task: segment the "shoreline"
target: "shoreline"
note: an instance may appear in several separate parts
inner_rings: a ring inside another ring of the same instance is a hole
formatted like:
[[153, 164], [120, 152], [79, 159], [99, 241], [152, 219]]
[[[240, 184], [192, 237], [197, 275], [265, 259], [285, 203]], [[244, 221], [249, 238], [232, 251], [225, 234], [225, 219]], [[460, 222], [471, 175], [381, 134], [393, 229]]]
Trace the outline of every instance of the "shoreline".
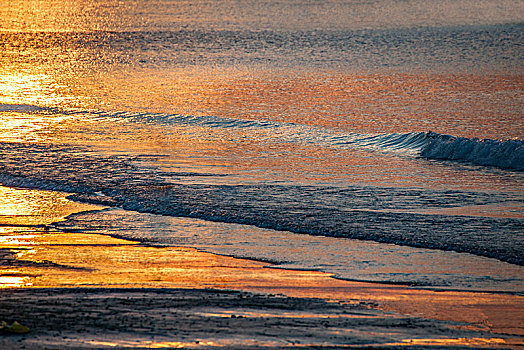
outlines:
[[[29, 305], [37, 305], [43, 292], [47, 291], [59, 298], [69, 295], [78, 309], [85, 308], [84, 312], [95, 312], [99, 307], [80, 296], [95, 288], [104, 298], [119, 300], [113, 293], [131, 293], [138, 290], [145, 294], [154, 298], [157, 289], [176, 294], [183, 290], [193, 290], [194, 297], [209, 289], [220, 293], [246, 293], [247, 298], [258, 298], [261, 294], [269, 299], [261, 303], [264, 310], [271, 308], [272, 298], [279, 294], [288, 301], [301, 300], [307, 306], [313, 300], [323, 300], [323, 308], [334, 303], [340, 308], [337, 312], [363, 312], [374, 318], [380, 319], [381, 329], [390, 328], [390, 321], [399, 317], [414, 320], [432, 320], [437, 324], [451, 322], [457, 331], [454, 338], [444, 332], [440, 339], [448, 339], [447, 346], [509, 347], [518, 348], [524, 341], [524, 296], [509, 294], [430, 290], [398, 285], [341, 280], [322, 272], [268, 268], [268, 263], [202, 252], [192, 248], [152, 247], [135, 242], [98, 234], [51, 232], [42, 226], [75, 212], [95, 207], [66, 200], [64, 194], [46, 191], [13, 189], [0, 187], [0, 197], [9, 198], [18, 197], [16, 214], [0, 216], [1, 250], [0, 281], [4, 289], [0, 289], [1, 300], [12, 300], [4, 305], [4, 314], [17, 306], [16, 295], [23, 296]], [[31, 335], [3, 337], [6, 342], [20, 338], [29, 349], [35, 341], [52, 346], [50, 329], [39, 333], [37, 324], [34, 339]], [[59, 343], [86, 346], [84, 336]], [[30, 199], [37, 197], [49, 204], [46, 209], [35, 212], [38, 202]], [[313, 328], [322, 326], [321, 320], [329, 317], [317, 312]], [[137, 306], [132, 310], [136, 317], [150, 317], [147, 310], [140, 311]], [[37, 317], [54, 317], [51, 305]], [[429, 339], [426, 334], [418, 336], [420, 346], [436, 344], [436, 340], [425, 343], [419, 339]], [[295, 312], [294, 320], [301, 320], [300, 307], [285, 312]], [[406, 346], [375, 340], [374, 345]], [[332, 343], [318, 335], [314, 344]], [[472, 332], [482, 336], [461, 337], [460, 332]], [[242, 313], [242, 305], [232, 305], [235, 313]], [[131, 347], [141, 346], [140, 337]], [[280, 340], [285, 334], [279, 333], [275, 337]], [[177, 305], [168, 305], [168, 309], [177, 309]], [[264, 325], [260, 324], [259, 332], [264, 332]], [[342, 345], [344, 340], [340, 340], [332, 344]], [[239, 349], [248, 343], [239, 343]], [[221, 294], [216, 305], [223, 299]]]

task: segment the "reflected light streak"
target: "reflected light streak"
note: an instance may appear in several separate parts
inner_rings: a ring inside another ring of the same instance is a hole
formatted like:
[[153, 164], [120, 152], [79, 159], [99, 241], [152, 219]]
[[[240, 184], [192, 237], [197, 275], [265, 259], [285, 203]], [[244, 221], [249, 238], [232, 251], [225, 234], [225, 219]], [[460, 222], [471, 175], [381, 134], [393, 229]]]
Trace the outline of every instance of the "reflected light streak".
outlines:
[[[222, 310], [215, 312], [192, 312], [194, 314], [206, 317], [232, 318], [236, 317], [249, 318], [294, 318], [292, 319], [299, 318], [306, 319], [310, 318], [321, 319], [336, 319], [349, 318], [353, 319], [360, 318], [370, 319], [369, 318], [379, 317], [371, 313], [367, 314], [362, 310], [354, 314], [328, 314], [301, 312], [260, 312], [240, 310], [234, 310], [228, 311]], [[389, 316], [381, 315], [380, 317], [387, 317]]]
[[15, 288], [28, 287], [32, 286], [31, 278], [27, 276], [0, 276], [0, 289], [9, 288]]
[[499, 345], [506, 344], [505, 340], [501, 338], [458, 338], [454, 339], [409, 339], [403, 340], [404, 344], [400, 343], [394, 345], [406, 345], [407, 342], [409, 345], [428, 346], [458, 346], [462, 345], [473, 346], [482, 346]]
[[52, 125], [60, 122], [71, 116], [59, 115], [46, 115], [33, 113], [3, 112], [0, 111], [0, 141], [9, 142], [15, 142], [19, 143], [24, 142], [37, 142], [45, 141], [46, 136], [41, 133], [45, 133], [46, 129]]
[[68, 99], [68, 97], [60, 96], [56, 93], [60, 89], [60, 85], [49, 75], [41, 74], [29, 74], [14, 73], [10, 74], [0, 75], [0, 104], [20, 104], [46, 106], [55, 106]]
[[[182, 348], [189, 347], [193, 348], [210, 346], [215, 347], [244, 346], [253, 346], [265, 348], [270, 348], [278, 346], [302, 347], [317, 346], [321, 346], [318, 344], [310, 344], [306, 343], [302, 344], [292, 343], [285, 341], [268, 341], [232, 338], [228, 339], [202, 340], [198, 339], [192, 342], [174, 341], [132, 341], [120, 340], [110, 341], [92, 340], [84, 343], [94, 346], [107, 346], [125, 348], [130, 348], [141, 347], [148, 348]], [[397, 343], [378, 344], [380, 346], [396, 346], [394, 347], [404, 346], [408, 347], [413, 346], [469, 346], [490, 347], [504, 345], [511, 345], [501, 338], [446, 338], [436, 339], [407, 339]], [[349, 344], [345, 345], [339, 344], [329, 344], [323, 343], [322, 346], [335, 346], [338, 348], [348, 348], [368, 346], [373, 346], [377, 344]]]
[[[5, 244], [14, 245], [20, 245], [25, 244], [28, 242], [25, 240], [30, 240], [35, 238], [38, 236], [34, 235], [20, 235], [18, 236], [0, 236], [0, 246]], [[0, 234], [2, 233], [0, 230]]]
[[[32, 190], [23, 190], [0, 186], [0, 223], [4, 225], [12, 225], [16, 227], [18, 225], [45, 225], [59, 220], [68, 215], [81, 210], [99, 209], [102, 207], [93, 205], [76, 203], [68, 200], [66, 193], [61, 193], [48, 191]], [[27, 237], [18, 236], [19, 240]], [[11, 238], [2, 238], [6, 240]]]
[[37, 252], [35, 249], [30, 249], [26, 250], [23, 250], [17, 253], [16, 256], [18, 260], [22, 260], [33, 261], [38, 263], [43, 261], [45, 260], [39, 260], [33, 259], [33, 256], [35, 256]]
[[[240, 346], [249, 347], [266, 348], [270, 349], [275, 347], [290, 346], [296, 347], [298, 345], [301, 347], [314, 346], [319, 344], [297, 344], [286, 341], [270, 340], [258, 340], [235, 338], [231, 338], [229, 339], [223, 339], [205, 340], [197, 339], [191, 342], [175, 341], [127, 341], [123, 340], [115, 341], [101, 341], [95, 340], [84, 342], [87, 344], [94, 346], [105, 346], [123, 348], [152, 348], [156, 349], [161, 348], [179, 348], [218, 347], [224, 347], [228, 348], [233, 346], [236, 347]], [[343, 345], [336, 344], [337, 347], [347, 347]], [[324, 346], [331, 344], [322, 344]]]
[[87, 344], [94, 346], [108, 346], [112, 347], [129, 348], [182, 348], [191, 347], [191, 348], [208, 346], [219, 347], [224, 346], [214, 341], [196, 341], [192, 342], [172, 341], [159, 342], [151, 341], [88, 341]]
[[41, 141], [41, 137], [38, 136], [36, 132], [44, 129], [71, 116], [64, 115], [36, 113], [43, 107], [54, 107], [62, 105], [71, 98], [67, 96], [58, 94], [61, 87], [51, 76], [43, 74], [31, 74], [13, 73], [9, 74], [0, 75], [0, 141], [17, 142], [31, 141], [29, 142]]

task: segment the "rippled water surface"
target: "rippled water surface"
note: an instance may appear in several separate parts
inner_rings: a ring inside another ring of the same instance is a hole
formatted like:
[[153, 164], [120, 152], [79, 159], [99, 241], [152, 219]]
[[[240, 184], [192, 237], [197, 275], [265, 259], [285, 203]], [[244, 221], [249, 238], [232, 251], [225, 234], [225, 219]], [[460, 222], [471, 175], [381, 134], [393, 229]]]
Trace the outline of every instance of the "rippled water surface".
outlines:
[[76, 215], [60, 225], [137, 239], [154, 244], [191, 246], [223, 254], [276, 261], [288, 267], [320, 269], [348, 279], [395, 282], [439, 288], [523, 291], [524, 238], [523, 221], [524, 120], [523, 5], [518, 1], [319, 1], [135, 1], [9, 1], [0, 3], [0, 180], [4, 185], [66, 191], [76, 200], [110, 205], [109, 211]]

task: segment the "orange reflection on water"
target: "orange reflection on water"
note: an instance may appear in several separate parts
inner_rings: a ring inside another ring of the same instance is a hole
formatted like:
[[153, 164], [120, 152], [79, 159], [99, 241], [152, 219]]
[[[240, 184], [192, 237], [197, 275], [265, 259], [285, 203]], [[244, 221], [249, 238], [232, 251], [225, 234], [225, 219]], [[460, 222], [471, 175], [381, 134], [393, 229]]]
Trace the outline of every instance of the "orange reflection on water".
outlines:
[[76, 203], [68, 200], [66, 193], [35, 190], [23, 190], [0, 186], [0, 224], [3, 226], [11, 225], [15, 226], [20, 225], [45, 225], [59, 220], [65, 216], [81, 210], [88, 210], [99, 209], [102, 207], [93, 205]]
[[[340, 128], [361, 133], [431, 131], [468, 137], [521, 137], [522, 97], [520, 93], [524, 87], [524, 81], [521, 75], [469, 75], [384, 72], [377, 74], [352, 73], [342, 74], [338, 71], [316, 71], [272, 72], [261, 69], [256, 72], [245, 68], [229, 69], [194, 67], [162, 72], [164, 79], [159, 79], [157, 70], [136, 69], [133, 75], [114, 75], [102, 77], [106, 87], [111, 86], [113, 96], [120, 96], [128, 108], [164, 112], [168, 110], [182, 114], [227, 116], [243, 119], [261, 119]], [[100, 94], [100, 82], [91, 82], [89, 94]], [[148, 91], [148, 100], [143, 99], [143, 91]], [[481, 130], [477, 129], [479, 124], [486, 126]], [[115, 108], [123, 109], [121, 104]], [[503, 120], [500, 115], [508, 116]]]
[[[0, 245], [6, 244], [17, 245], [25, 244], [27, 241], [33, 239], [37, 237], [36, 235], [7, 235], [3, 236], [0, 236]], [[6, 234], [8, 228], [11, 232], [12, 231], [13, 227], [6, 227]]]
[[69, 98], [58, 91], [62, 88], [52, 76], [45, 74], [27, 74], [16, 72], [5, 74], [0, 75], [0, 104], [48, 106], [57, 106]]
[[71, 116], [46, 113], [44, 107], [57, 107], [63, 105], [66, 101], [70, 101], [72, 98], [63, 92], [63, 87], [59, 85], [55, 79], [49, 75], [43, 74], [26, 74], [18, 72], [0, 74], [0, 141], [15, 142], [29, 142], [42, 141], [42, 137], [37, 133]]
[[139, 27], [142, 23], [147, 21], [147, 17], [143, 13], [145, 6], [149, 6], [149, 1], [100, 1], [66, 0], [43, 1], [39, 0], [10, 0], [0, 2], [0, 13], [3, 17], [3, 21], [0, 25], [0, 30], [15, 31], [33, 31], [56, 32], [106, 30], [116, 30], [126, 25], [130, 26], [138, 22], [134, 27]]
[[[15, 288], [28, 287], [32, 286], [31, 279], [30, 277], [26, 276], [11, 276], [7, 274], [3, 274], [5, 275], [0, 275], [0, 289], [7, 288]], [[13, 273], [16, 274], [16, 271]]]
[[190, 348], [190, 349], [202, 347], [213, 347], [211, 348], [224, 347], [228, 348], [233, 346], [236, 348], [240, 346], [262, 348], [266, 348], [270, 349], [277, 346], [281, 346], [284, 344], [279, 341], [266, 341], [246, 339], [238, 339], [204, 340], [201, 339], [189, 342], [175, 341], [151, 341], [147, 340], [141, 341], [128, 341], [124, 340], [106, 341], [95, 340], [91, 341], [86, 341], [85, 343], [93, 346], [97, 346], [121, 348], [143, 348], [154, 349], [167, 348], [171, 349], [175, 348]]
[[86, 343], [93, 346], [98, 347], [133, 348], [154, 348], [152, 349], [161, 348], [186, 348], [190, 345], [192, 349], [199, 346], [216, 346], [215, 342], [205, 342], [201, 344], [193, 342], [185, 342], [173, 341], [165, 342], [143, 341], [127, 341], [121, 340], [119, 341], [87, 341]]
[[[98, 103], [100, 96], [108, 109], [157, 112], [169, 112], [186, 115], [206, 115], [256, 120], [269, 120], [327, 127], [362, 133], [374, 133], [432, 131], [468, 137], [497, 138], [521, 137], [522, 128], [521, 117], [524, 112], [521, 92], [524, 87], [524, 78], [520, 75], [473, 75], [384, 72], [373, 74], [320, 70], [271, 71], [262, 67], [247, 67], [223, 68], [203, 66], [163, 69], [157, 68], [132, 67], [130, 71], [115, 66], [110, 74], [83, 77], [84, 81], [79, 86], [84, 96], [93, 96], [92, 102]], [[90, 108], [99, 108], [100, 104], [94, 104]]]
[[129, 287], [238, 288], [242, 289], [249, 286], [272, 285], [288, 285], [298, 286], [320, 278], [325, 275], [317, 272], [299, 272], [265, 269], [265, 263], [251, 262], [200, 252], [187, 248], [158, 248], [143, 246], [139, 244], [106, 236], [66, 233], [60, 234], [41, 234], [33, 238], [20, 238], [15, 242], [3, 243], [0, 248], [8, 248], [18, 252], [17, 260], [34, 263], [23, 268], [24, 275], [29, 276], [33, 287], [84, 287], [89, 286], [112, 287]]
[[[9, 287], [117, 287], [132, 288], [136, 287], [163, 288], [221, 288], [247, 290], [300, 297], [318, 297], [349, 302], [361, 301], [381, 305], [385, 310], [438, 319], [465, 322], [476, 325], [476, 329], [524, 335], [521, 323], [524, 317], [522, 306], [524, 298], [514, 295], [459, 292], [439, 292], [407, 288], [403, 286], [385, 285], [370, 283], [341, 281], [330, 278], [329, 274], [317, 272], [265, 268], [267, 263], [244, 260], [210, 254], [192, 249], [171, 247], [161, 248], [145, 246], [137, 243], [100, 235], [67, 233], [55, 234], [42, 234], [32, 239], [19, 237], [17, 242], [1, 244], [0, 248], [9, 249], [22, 254], [16, 259], [25, 264], [23, 268], [18, 268], [16, 277], [24, 277], [25, 279], [8, 279]], [[11, 271], [2, 276], [14, 277]]]

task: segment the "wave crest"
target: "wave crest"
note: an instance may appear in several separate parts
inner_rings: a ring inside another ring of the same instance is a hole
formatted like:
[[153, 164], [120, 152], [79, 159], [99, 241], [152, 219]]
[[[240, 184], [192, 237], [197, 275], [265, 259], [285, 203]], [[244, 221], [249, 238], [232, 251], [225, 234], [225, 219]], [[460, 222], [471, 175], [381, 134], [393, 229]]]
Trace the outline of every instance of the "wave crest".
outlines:
[[427, 139], [427, 143], [420, 152], [421, 156], [431, 159], [461, 161], [466, 161], [477, 165], [488, 166], [493, 166], [505, 169], [509, 169], [521, 171], [524, 170], [524, 141], [520, 140], [498, 140], [458, 137], [428, 132], [426, 135]]

